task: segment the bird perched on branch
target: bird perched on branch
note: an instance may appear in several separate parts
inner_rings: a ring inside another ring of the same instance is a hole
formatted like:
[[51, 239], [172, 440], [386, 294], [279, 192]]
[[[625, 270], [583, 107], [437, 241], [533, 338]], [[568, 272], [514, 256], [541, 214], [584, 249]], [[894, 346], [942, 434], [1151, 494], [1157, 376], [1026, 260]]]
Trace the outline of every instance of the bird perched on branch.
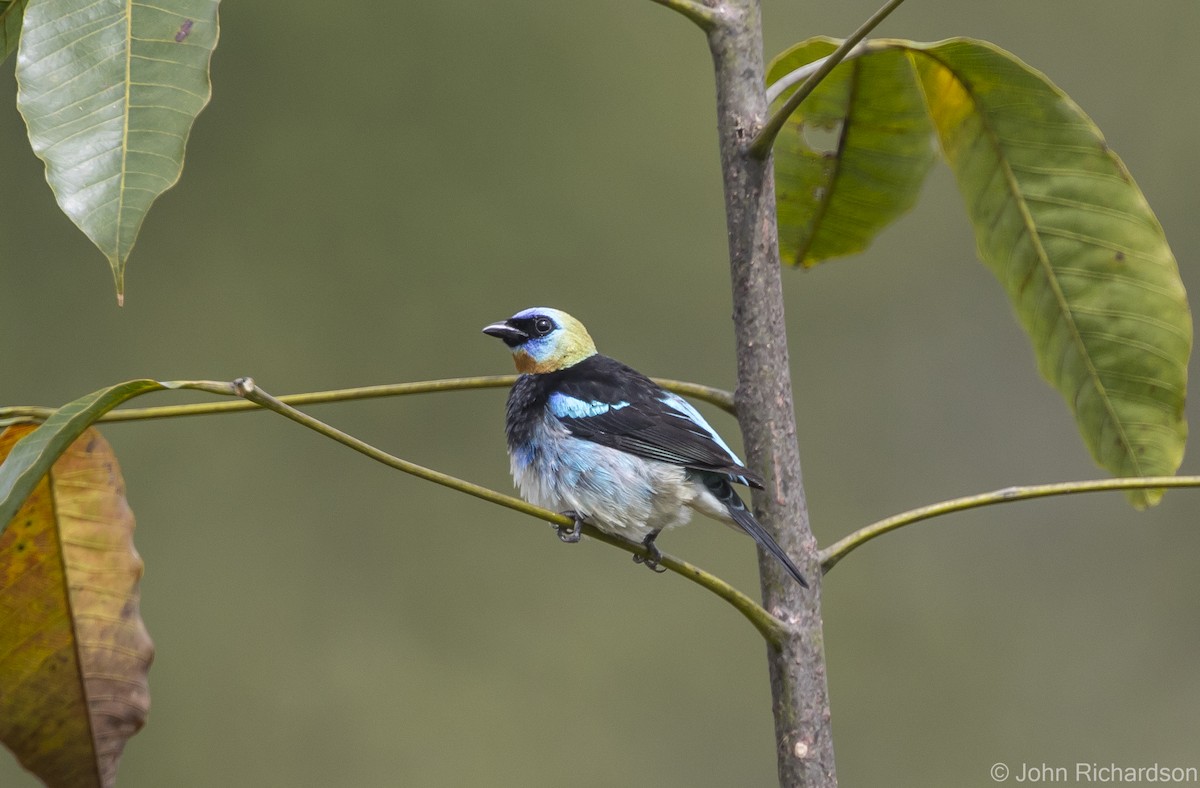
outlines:
[[484, 328], [482, 332], [500, 339], [511, 349], [520, 376], [508, 397], [506, 427], [512, 474], [523, 497], [536, 505], [566, 513], [575, 520], [573, 529], [559, 528], [559, 537], [566, 542], [579, 542], [582, 522], [591, 523], [602, 531], [644, 544], [650, 558], [634, 557], [657, 571], [661, 554], [654, 541], [662, 530], [688, 522], [693, 509], [744, 531], [786, 568], [796, 581], [807, 588], [804, 577], [786, 553], [760, 525], [731, 486], [736, 483], [762, 489], [761, 477], [749, 470], [692, 405], [626, 365], [598, 353], [584, 325], [556, 308], [530, 308]]

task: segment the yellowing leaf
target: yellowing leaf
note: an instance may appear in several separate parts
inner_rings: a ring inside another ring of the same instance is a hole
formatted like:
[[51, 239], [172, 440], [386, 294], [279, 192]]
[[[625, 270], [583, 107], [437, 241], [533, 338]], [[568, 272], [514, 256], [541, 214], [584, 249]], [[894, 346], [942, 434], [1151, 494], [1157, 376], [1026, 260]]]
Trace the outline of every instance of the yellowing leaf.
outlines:
[[[1193, 324], [1179, 271], [1160, 224], [1126, 168], [1085, 113], [1045, 77], [1010, 54], [984, 42], [958, 39], [932, 44], [901, 42], [913, 59], [944, 152], [955, 175], [974, 226], [979, 254], [1007, 292], [1020, 322], [1032, 340], [1039, 369], [1065, 399], [1096, 462], [1118, 476], [1171, 475], [1180, 467], [1187, 431], [1183, 412]], [[1162, 491], [1132, 491], [1128, 496], [1138, 507], [1158, 502]]]
[[[28, 497], [0, 538], [0, 740], [35, 774], [50, 786], [112, 786], [124, 743], [143, 725], [149, 704], [147, 673], [154, 649], [140, 617], [138, 587], [143, 565], [131, 541], [134, 523], [115, 456], [100, 433], [90, 428], [62, 454]], [[33, 428], [14, 425], [0, 434], [0, 459], [7, 456], [16, 442]]]
[[[1039, 370], [1064, 397], [1097, 464], [1118, 476], [1171, 475], [1181, 463], [1188, 428], [1183, 413], [1193, 325], [1178, 267], [1158, 221], [1127, 170], [1087, 115], [1043, 75], [990, 43], [961, 39], [929, 44], [888, 39], [870, 41], [850, 63], [841, 63], [788, 120], [775, 143], [781, 257], [785, 262], [811, 264], [860, 249], [911, 203], [928, 164], [922, 145], [932, 127], [963, 194], [982, 260], [1000, 281], [1032, 343]], [[837, 42], [816, 38], [784, 52], [770, 67], [772, 83], [832, 51]], [[1137, 490], [1127, 494], [1136, 507], [1157, 503], [1162, 492]], [[822, 150], [808, 139], [814, 128], [832, 129], [837, 136]]]

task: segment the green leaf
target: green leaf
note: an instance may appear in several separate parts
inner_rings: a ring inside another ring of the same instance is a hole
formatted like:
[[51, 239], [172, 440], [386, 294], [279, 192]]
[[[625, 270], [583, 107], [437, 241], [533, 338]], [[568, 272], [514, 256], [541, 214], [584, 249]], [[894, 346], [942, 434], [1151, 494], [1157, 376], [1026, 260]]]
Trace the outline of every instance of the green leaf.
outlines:
[[[932, 44], [903, 43], [913, 58], [944, 153], [954, 172], [975, 229], [979, 255], [1008, 292], [1020, 322], [1032, 340], [1040, 372], [1063, 394], [1097, 463], [1118, 476], [1171, 475], [1181, 461], [1187, 432], [1183, 409], [1192, 336], [1191, 317], [1178, 268], [1161, 227], [1128, 171], [1084, 112], [1044, 76], [1008, 53], [984, 42], [958, 39]], [[1132, 491], [1129, 498], [1136, 506], [1154, 505], [1162, 495], [1160, 491]]]
[[0, 0], [0, 62], [6, 59], [11, 52], [16, 49], [19, 39], [23, 13], [27, 0]]
[[14, 446], [0, 467], [0, 535], [38, 483], [54, 463], [81, 434], [103, 414], [131, 398], [145, 393], [175, 387], [155, 381], [142, 379], [130, 381], [99, 390], [65, 405]]
[[[885, 49], [842, 62], [791, 115], [776, 139], [774, 149], [781, 258], [788, 264], [811, 266], [824, 260], [863, 251], [882, 229], [912, 207], [936, 153], [932, 129], [911, 62], [902, 50]], [[796, 45], [776, 58], [768, 69], [767, 82], [771, 85], [799, 68], [831, 53], [839, 42], [818, 37]], [[772, 104], [776, 111], [796, 87], [785, 90]]]
[[46, 164], [47, 178], [61, 208], [106, 256], [113, 271], [119, 302], [124, 300], [124, 267], [151, 203], [180, 178], [186, 142], [194, 119], [210, 99], [209, 62], [218, 37], [217, 0], [158, 0], [153, 4], [116, 0], [28, 0], [17, 60], [18, 107], [24, 117], [34, 151]]

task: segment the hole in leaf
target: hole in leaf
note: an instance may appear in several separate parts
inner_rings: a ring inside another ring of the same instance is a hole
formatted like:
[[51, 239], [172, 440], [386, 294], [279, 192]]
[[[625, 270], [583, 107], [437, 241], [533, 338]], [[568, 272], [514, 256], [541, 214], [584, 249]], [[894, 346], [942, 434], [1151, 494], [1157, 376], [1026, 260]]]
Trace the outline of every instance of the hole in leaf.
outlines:
[[819, 125], [804, 125], [802, 132], [805, 145], [815, 152], [826, 155], [838, 153], [843, 123], [838, 121], [831, 123]]

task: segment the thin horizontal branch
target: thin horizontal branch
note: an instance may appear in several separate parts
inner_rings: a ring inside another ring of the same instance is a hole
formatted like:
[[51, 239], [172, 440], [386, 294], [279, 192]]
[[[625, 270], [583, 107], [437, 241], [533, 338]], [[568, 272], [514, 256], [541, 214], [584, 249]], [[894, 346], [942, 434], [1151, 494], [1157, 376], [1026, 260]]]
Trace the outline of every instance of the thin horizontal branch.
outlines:
[[1159, 477], [1129, 477], [1023, 486], [1014, 486], [990, 492], [943, 501], [898, 514], [859, 529], [820, 552], [820, 562], [824, 574], [854, 549], [877, 537], [906, 525], [943, 515], [990, 505], [1046, 497], [1094, 492], [1142, 489], [1200, 487], [1200, 476], [1163, 476]]
[[[447, 379], [307, 393], [276, 398], [257, 388], [247, 378], [233, 383], [210, 381], [173, 381], [168, 388], [195, 390], [213, 394], [243, 397], [243, 401], [115, 410], [99, 421], [125, 421], [267, 409], [277, 412], [390, 467], [560, 526], [572, 527], [573, 521], [561, 514], [532, 505], [522, 500], [391, 455], [293, 408], [291, 404], [312, 404], [433, 392], [487, 388], [510, 387], [515, 381], [515, 375]], [[659, 561], [661, 565], [702, 586], [730, 604], [747, 618], [770, 644], [778, 644], [784, 626], [753, 600], [721, 579], [683, 560], [664, 554]], [[668, 390], [708, 402], [730, 412], [734, 410], [733, 395], [729, 392], [689, 382], [659, 379], [658, 383]], [[0, 425], [45, 420], [56, 408], [14, 406], [0, 408]], [[601, 532], [591, 525], [584, 524], [582, 531], [595, 539], [643, 557], [650, 557], [646, 546]]]
[[833, 52], [824, 61], [789, 97], [782, 107], [772, 115], [755, 137], [750, 146], [750, 153], [758, 159], [765, 159], [769, 153], [776, 137], [790, 116], [826, 76], [844, 59], [851, 53], [868, 34], [905, 0], [889, 0], [877, 11]]
[[[273, 411], [338, 442], [378, 462], [418, 477], [563, 527], [573, 527], [573, 519], [528, 503], [522, 500], [394, 456], [306, 414], [260, 389], [247, 377], [234, 382], [237, 393], [255, 406]], [[707, 589], [730, 604], [748, 619], [769, 643], [778, 644], [784, 625], [750, 598], [719, 578], [678, 558], [663, 553], [659, 564]], [[585, 523], [582, 531], [595, 539], [647, 558], [649, 553], [645, 546], [604, 533]]]
[[[297, 406], [438, 392], [512, 387], [517, 375], [494, 375], [430, 380], [284, 395], [277, 399], [287, 404]], [[127, 408], [114, 410], [104, 415], [99, 421], [114, 422], [205, 415], [258, 410], [259, 406], [247, 401], [235, 401], [141, 408]], [[727, 391], [694, 383], [669, 379], [656, 379], [657, 383], [668, 390], [712, 404], [731, 414], [735, 412], [733, 394]], [[40, 406], [0, 406], [0, 427], [10, 424], [43, 421], [57, 409]]]

